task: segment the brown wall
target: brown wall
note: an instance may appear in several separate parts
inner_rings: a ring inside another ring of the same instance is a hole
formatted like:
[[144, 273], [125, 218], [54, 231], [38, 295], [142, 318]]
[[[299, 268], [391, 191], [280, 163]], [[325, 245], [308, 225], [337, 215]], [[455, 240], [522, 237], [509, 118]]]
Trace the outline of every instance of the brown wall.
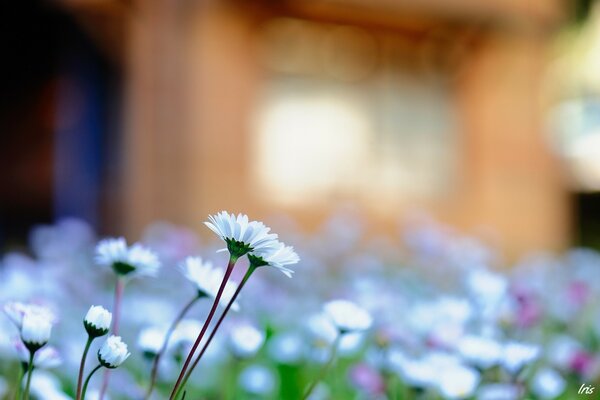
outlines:
[[[128, 126], [125, 144], [127, 162], [122, 186], [123, 207], [115, 222], [132, 236], [137, 236], [147, 222], [162, 218], [198, 228], [208, 213], [223, 209], [240, 210], [258, 217], [274, 210], [253, 191], [249, 150], [251, 143], [250, 118], [266, 75], [260, 66], [256, 19], [231, 7], [210, 5], [202, 10], [173, 10], [164, 1], [141, 2], [139, 15], [131, 21], [128, 60]], [[465, 230], [485, 230], [511, 257], [536, 248], [560, 248], [568, 244], [570, 236], [570, 213], [565, 187], [557, 161], [550, 154], [542, 132], [543, 117], [540, 112], [540, 86], [546, 59], [545, 49], [551, 37], [533, 26], [519, 24], [509, 28], [492, 27], [480, 30], [473, 44], [463, 59], [456, 84], [456, 99], [461, 130], [462, 153], [458, 186], [449, 197], [423, 204], [436, 216]], [[375, 225], [385, 229], [395, 228], [396, 217], [413, 205], [397, 200], [382, 211], [380, 207], [367, 208]], [[321, 209], [290, 210], [309, 227], [327, 213], [328, 206]]]

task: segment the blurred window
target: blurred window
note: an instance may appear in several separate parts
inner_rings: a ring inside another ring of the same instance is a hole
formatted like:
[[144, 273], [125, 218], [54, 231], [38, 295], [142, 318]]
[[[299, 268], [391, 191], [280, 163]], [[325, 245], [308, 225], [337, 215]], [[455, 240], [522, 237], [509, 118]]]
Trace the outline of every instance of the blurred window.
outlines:
[[408, 38], [398, 34], [373, 32], [354, 27], [316, 23], [297, 19], [278, 18], [265, 25], [263, 59], [269, 75], [258, 110], [256, 124], [257, 136], [255, 156], [256, 174], [262, 193], [269, 199], [283, 203], [296, 204], [350, 196], [370, 201], [374, 199], [426, 199], [445, 195], [456, 179], [457, 133], [450, 81], [437, 59], [435, 46], [429, 41]]

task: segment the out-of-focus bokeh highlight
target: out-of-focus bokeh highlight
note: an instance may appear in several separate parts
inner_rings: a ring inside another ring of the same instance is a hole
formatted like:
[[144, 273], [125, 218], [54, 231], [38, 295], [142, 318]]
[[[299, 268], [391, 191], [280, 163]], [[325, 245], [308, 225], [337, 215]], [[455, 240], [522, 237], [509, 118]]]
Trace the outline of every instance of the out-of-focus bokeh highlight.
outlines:
[[221, 209], [242, 210], [258, 217], [283, 213], [294, 216], [308, 232], [342, 203], [363, 210], [376, 231], [393, 231], [412, 214], [424, 212], [459, 229], [483, 235], [513, 258], [535, 249], [561, 249], [572, 244], [598, 245], [600, 209], [596, 193], [600, 188], [600, 77], [600, 12], [594, 0], [562, 1], [437, 1], [286, 0], [270, 1], [57, 0], [2, 4], [2, 72], [3, 99], [0, 110], [2, 180], [0, 184], [2, 244], [22, 243], [30, 224], [66, 216], [82, 217], [101, 230], [137, 236], [150, 221], [163, 219], [197, 228], [206, 214]]

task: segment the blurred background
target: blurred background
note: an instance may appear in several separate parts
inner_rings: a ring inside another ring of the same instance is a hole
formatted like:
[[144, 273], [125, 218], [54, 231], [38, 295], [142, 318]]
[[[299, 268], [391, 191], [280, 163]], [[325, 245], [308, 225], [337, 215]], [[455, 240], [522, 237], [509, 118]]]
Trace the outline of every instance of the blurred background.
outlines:
[[258, 219], [272, 215], [291, 215], [308, 233], [341, 205], [361, 211], [374, 232], [395, 232], [415, 214], [425, 213], [460, 230], [484, 237], [512, 259], [536, 249], [560, 250], [573, 245], [600, 246], [600, 4], [590, 0], [257, 0], [253, 1], [133, 0], [59, 0], [1, 2], [0, 69], [1, 94], [0, 113], [0, 243], [3, 248], [25, 242], [30, 225], [72, 216], [87, 220], [100, 232], [138, 237], [150, 221], [165, 220], [197, 229], [209, 214], [223, 209], [245, 212]]

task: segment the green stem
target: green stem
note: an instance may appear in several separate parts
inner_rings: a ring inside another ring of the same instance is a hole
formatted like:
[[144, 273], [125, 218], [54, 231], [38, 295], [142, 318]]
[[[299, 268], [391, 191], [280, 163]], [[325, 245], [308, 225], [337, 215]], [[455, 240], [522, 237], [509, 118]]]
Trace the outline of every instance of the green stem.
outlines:
[[175, 399], [185, 375], [188, 367], [214, 315], [227, 282], [230, 277], [236, 262], [237, 262], [237, 258], [230, 254], [230, 257], [225, 274], [210, 311], [204, 324], [186, 359], [170, 395], [169, 399], [171, 400]]
[[342, 336], [340, 332], [332, 344], [331, 354], [328, 361], [322, 368], [320, 372], [315, 379], [309, 386], [306, 390], [302, 398], [304, 400], [306, 400], [315, 388], [320, 381], [323, 380], [334, 361], [336, 357], [339, 343]]
[[85, 397], [87, 390], [88, 385], [91, 378], [95, 372], [99, 370], [103, 366], [100, 364], [94, 368], [87, 377], [83, 386], [82, 394], [81, 396], [81, 400], [85, 400]]
[[185, 316], [189, 310], [202, 296], [197, 295], [189, 301], [182, 309], [170, 326], [166, 334], [162, 345], [159, 351], [154, 358], [151, 373], [150, 385], [146, 394], [145, 399], [149, 399], [153, 391], [156, 381], [160, 359], [167, 349], [168, 343], [176, 327], [179, 323]]
[[251, 264], [245, 274], [229, 302], [220, 317], [206, 342], [202, 348], [200, 352], [187, 372], [174, 399], [176, 399], [185, 386], [195, 368], [206, 351], [211, 342], [224, 319], [228, 312], [235, 302], [239, 294], [246, 283], [250, 277], [257, 267]]
[[25, 363], [21, 362], [20, 361], [17, 376], [17, 385], [16, 385], [13, 399], [15, 400], [19, 400], [20, 399], [22, 383], [23, 378], [26, 371], [25, 367]]
[[31, 381], [31, 378], [34, 367], [34, 357], [35, 351], [30, 351], [30, 355], [28, 364], [27, 379], [25, 389], [25, 391], [23, 395], [23, 400], [28, 400], [29, 398], [29, 393]]
[[83, 352], [78, 376], [78, 380], [76, 396], [76, 400], [81, 400], [83, 377], [87, 355], [89, 351], [91, 345], [94, 339], [95, 338], [88, 334], [88, 338]]

